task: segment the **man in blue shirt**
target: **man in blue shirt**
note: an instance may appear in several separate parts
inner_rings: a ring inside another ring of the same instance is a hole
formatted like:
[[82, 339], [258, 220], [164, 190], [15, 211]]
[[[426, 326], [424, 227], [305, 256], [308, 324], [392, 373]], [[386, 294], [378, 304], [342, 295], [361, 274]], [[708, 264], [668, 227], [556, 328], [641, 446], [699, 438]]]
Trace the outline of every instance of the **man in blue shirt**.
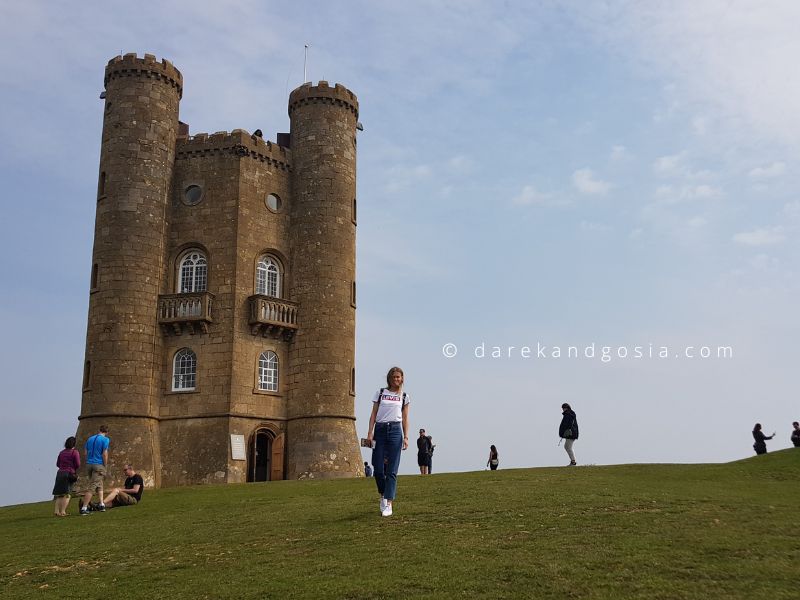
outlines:
[[94, 491], [98, 494], [100, 504], [98, 508], [102, 512], [106, 510], [103, 501], [103, 482], [106, 472], [106, 466], [108, 462], [108, 450], [110, 441], [107, 435], [108, 431], [107, 426], [101, 425], [97, 434], [90, 437], [85, 444], [85, 452], [89, 485], [84, 495], [80, 510], [80, 515], [89, 515], [89, 507]]

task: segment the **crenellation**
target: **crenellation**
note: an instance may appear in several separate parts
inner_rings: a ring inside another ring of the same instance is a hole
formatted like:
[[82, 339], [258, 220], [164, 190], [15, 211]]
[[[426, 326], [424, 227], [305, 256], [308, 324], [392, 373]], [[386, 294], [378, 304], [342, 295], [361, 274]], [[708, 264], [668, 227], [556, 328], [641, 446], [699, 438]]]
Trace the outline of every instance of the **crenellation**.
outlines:
[[326, 81], [319, 81], [316, 86], [307, 83], [294, 90], [290, 95], [289, 104], [289, 112], [290, 118], [297, 107], [318, 103], [325, 103], [338, 106], [352, 111], [357, 120], [359, 110], [357, 98], [354, 93], [342, 85], [337, 83], [332, 89]]
[[230, 132], [222, 131], [211, 134], [205, 133], [198, 133], [178, 140], [177, 149], [177, 157], [182, 159], [219, 153], [232, 153], [238, 156], [248, 156], [271, 164], [283, 170], [291, 171], [291, 150], [272, 142], [253, 135], [243, 129], [235, 129]]
[[144, 54], [143, 58], [138, 58], [136, 53], [129, 53], [122, 56], [117, 56], [111, 59], [107, 64], [105, 71], [104, 86], [107, 87], [109, 82], [114, 78], [139, 76], [160, 78], [177, 88], [179, 96], [182, 95], [183, 81], [182, 74], [171, 62], [165, 59], [159, 62], [154, 55]]

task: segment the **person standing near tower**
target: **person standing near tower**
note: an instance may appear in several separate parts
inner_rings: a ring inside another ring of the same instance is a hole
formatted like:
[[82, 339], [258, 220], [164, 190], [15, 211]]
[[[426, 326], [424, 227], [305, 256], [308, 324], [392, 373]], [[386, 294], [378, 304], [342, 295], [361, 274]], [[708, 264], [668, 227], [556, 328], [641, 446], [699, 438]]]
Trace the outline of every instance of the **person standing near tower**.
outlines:
[[367, 437], [370, 446], [374, 437], [375, 444], [371, 461], [375, 470], [374, 474], [380, 499], [380, 509], [382, 516], [387, 517], [393, 515], [393, 502], [396, 496], [397, 474], [402, 450], [406, 450], [408, 446], [408, 427], [409, 397], [403, 390], [404, 374], [400, 367], [392, 367], [387, 374], [387, 388], [381, 388], [374, 396]]
[[105, 509], [103, 502], [103, 483], [108, 462], [108, 449], [111, 442], [107, 436], [108, 429], [105, 425], [101, 425], [97, 434], [90, 437], [85, 444], [85, 449], [87, 469], [87, 473], [89, 480], [80, 510], [81, 516], [89, 514], [89, 506], [93, 493], [97, 492], [100, 504], [99, 509], [102, 513]]

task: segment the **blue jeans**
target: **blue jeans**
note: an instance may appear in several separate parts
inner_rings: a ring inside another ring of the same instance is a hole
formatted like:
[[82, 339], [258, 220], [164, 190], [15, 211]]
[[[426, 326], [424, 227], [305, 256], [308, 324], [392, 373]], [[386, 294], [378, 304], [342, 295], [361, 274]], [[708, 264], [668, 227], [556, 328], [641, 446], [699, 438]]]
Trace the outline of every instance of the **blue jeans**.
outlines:
[[[397, 473], [399, 466], [403, 439], [402, 422], [379, 423], [375, 424], [374, 438], [375, 444], [372, 455], [372, 463], [374, 470], [374, 475], [379, 493], [387, 500], [394, 500], [396, 493]], [[385, 459], [389, 459], [387, 464], [383, 464]]]

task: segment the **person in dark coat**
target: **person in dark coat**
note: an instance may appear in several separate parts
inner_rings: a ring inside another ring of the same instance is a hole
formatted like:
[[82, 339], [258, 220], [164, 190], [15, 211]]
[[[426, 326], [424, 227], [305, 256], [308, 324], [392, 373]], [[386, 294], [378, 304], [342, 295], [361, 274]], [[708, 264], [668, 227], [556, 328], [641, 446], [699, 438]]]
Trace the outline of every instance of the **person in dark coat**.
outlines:
[[800, 447], [800, 424], [796, 420], [793, 424], [793, 429], [791, 434], [790, 439], [794, 447]]
[[765, 435], [762, 430], [762, 426], [760, 423], [756, 423], [752, 432], [755, 442], [753, 447], [757, 455], [767, 454], [766, 440], [770, 440], [774, 437], [775, 433], [770, 436]]
[[562, 419], [559, 428], [559, 437], [564, 440], [564, 447], [570, 459], [569, 467], [577, 465], [573, 449], [574, 441], [578, 439], [579, 431], [575, 413], [567, 402], [561, 405], [562, 411]]

